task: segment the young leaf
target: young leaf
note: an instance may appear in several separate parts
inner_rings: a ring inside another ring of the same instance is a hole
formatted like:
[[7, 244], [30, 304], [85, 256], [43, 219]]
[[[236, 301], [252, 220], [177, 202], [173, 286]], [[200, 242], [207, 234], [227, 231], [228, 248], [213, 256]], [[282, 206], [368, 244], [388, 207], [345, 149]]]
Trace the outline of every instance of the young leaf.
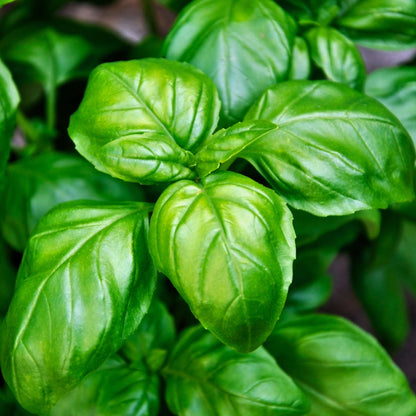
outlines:
[[416, 67], [397, 67], [395, 68], [382, 68], [371, 73], [368, 77], [365, 86], [365, 93], [377, 99], [387, 107], [391, 112], [397, 116], [409, 133], [416, 145], [416, 111], [412, 111], [416, 106]]
[[204, 71], [214, 82], [218, 89], [222, 104], [222, 123], [228, 125], [240, 120], [254, 100], [258, 98], [265, 89], [287, 78], [289, 73], [293, 43], [296, 27], [290, 16], [271, 0], [243, 0], [239, 1], [229, 0], [218, 1], [204, 0], [196, 0], [182, 12], [168, 36], [164, 48], [167, 58], [188, 62]]
[[124, 183], [96, 171], [90, 164], [80, 157], [54, 152], [44, 154], [31, 158], [23, 159], [9, 165], [6, 171], [6, 184], [2, 196], [5, 205], [0, 209], [2, 213], [0, 222], [3, 234], [7, 242], [17, 250], [23, 251], [29, 237], [39, 219], [54, 206], [60, 203], [72, 200], [83, 199], [110, 201], [137, 200], [144, 200], [144, 196], [139, 187]]
[[149, 237], [150, 248], [156, 267], [170, 279], [202, 324], [224, 342], [240, 351], [252, 351], [262, 344], [273, 328], [283, 307], [292, 276], [292, 263], [295, 253], [292, 217], [284, 202], [272, 191], [241, 175], [229, 172], [221, 172], [209, 176], [197, 183], [190, 181], [180, 181], [167, 188], [156, 204], [151, 221]]
[[362, 90], [366, 74], [366, 70], [364, 62], [358, 49], [355, 44], [335, 29], [329, 27], [319, 26], [311, 29], [304, 35], [309, 44], [311, 57], [314, 62], [324, 73], [329, 80], [342, 83], [358, 90]]
[[288, 81], [268, 90], [247, 114], [246, 120], [267, 120], [279, 126], [245, 148], [238, 156], [248, 160], [291, 205], [319, 216], [350, 214], [358, 210], [387, 207], [391, 203], [414, 199], [413, 181], [414, 147], [408, 134], [394, 116], [376, 100], [361, 94], [341, 84], [324, 81]]
[[115, 357], [110, 359], [95, 371], [89, 374], [70, 392], [61, 398], [51, 410], [50, 416], [89, 416], [93, 415], [106, 416], [122, 415], [127, 416], [157, 416], [159, 407], [159, 381], [157, 376], [148, 372], [144, 365], [138, 362], [133, 366], [129, 366], [119, 358]]
[[408, 49], [416, 46], [416, 2], [413, 0], [361, 0], [349, 2], [351, 6], [337, 19], [336, 23], [348, 36], [361, 45], [373, 48], [396, 50]]
[[194, 327], [185, 332], [173, 350], [170, 360], [164, 372], [167, 384], [166, 397], [169, 407], [174, 414], [181, 416], [209, 416], [216, 415], [239, 416], [243, 415], [258, 416], [274, 416], [305, 415], [308, 410], [308, 404], [303, 395], [288, 376], [278, 367], [272, 357], [262, 348], [248, 354], [239, 353], [222, 344], [215, 338], [200, 327]]
[[2, 328], [1, 349], [1, 365], [4, 377], [22, 406], [33, 413], [45, 413], [59, 398], [77, 385], [86, 374], [101, 365], [137, 328], [148, 308], [155, 288], [156, 274], [149, 258], [147, 247], [148, 214], [151, 209], [151, 204], [130, 202], [116, 205], [87, 201], [76, 201], [62, 204], [52, 210], [40, 220], [26, 249], [18, 275], [16, 290]]
[[14, 127], [17, 108], [20, 100], [18, 92], [11, 75], [9, 71], [0, 59], [0, 177], [3, 175], [9, 154], [10, 148], [10, 142]]
[[266, 348], [276, 359], [278, 363], [294, 380], [307, 396], [311, 404], [310, 416], [375, 416], [410, 416], [416, 414], [416, 399], [410, 389], [406, 379], [387, 354], [371, 336], [347, 321], [337, 317], [321, 315], [309, 315], [278, 325], [266, 344]]
[[147, 313], [143, 319], [137, 331], [126, 341], [121, 350], [122, 356], [133, 363], [143, 360], [152, 371], [156, 371], [162, 366], [175, 339], [176, 333], [173, 317], [168, 312], [164, 304], [156, 299], [154, 299]]
[[220, 104], [214, 84], [203, 73], [187, 64], [164, 60], [148, 58], [143, 60], [103, 64], [94, 70], [90, 78], [84, 98], [78, 110], [71, 118], [69, 133], [76, 145], [78, 151], [99, 170], [128, 181], [146, 183], [167, 182], [196, 176], [191, 169], [194, 164], [193, 156], [188, 150], [193, 151], [199, 147], [206, 137], [210, 135], [217, 125]]
[[294, 46], [292, 54], [292, 60], [288, 78], [292, 80], [299, 79], [308, 79], [310, 75], [311, 70], [310, 57], [308, 46], [303, 38], [297, 36], [295, 39]]

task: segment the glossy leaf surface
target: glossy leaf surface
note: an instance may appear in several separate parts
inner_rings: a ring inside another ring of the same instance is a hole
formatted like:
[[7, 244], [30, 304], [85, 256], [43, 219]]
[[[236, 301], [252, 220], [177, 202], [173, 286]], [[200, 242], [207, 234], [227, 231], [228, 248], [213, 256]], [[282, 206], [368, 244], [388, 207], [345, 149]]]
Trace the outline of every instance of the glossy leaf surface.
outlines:
[[156, 274], [149, 258], [146, 243], [148, 215], [151, 205], [133, 202], [115, 205], [97, 202], [77, 201], [62, 204], [50, 211], [38, 224], [25, 252], [18, 276], [16, 291], [3, 325], [1, 343], [1, 366], [5, 378], [21, 405], [33, 413], [45, 413], [64, 394], [73, 388], [89, 372], [101, 365], [136, 329], [149, 306], [155, 286]]
[[166, 399], [172, 412], [180, 416], [202, 416], [223, 415], [232, 416], [249, 415], [254, 416], [303, 415], [307, 413], [308, 404], [303, 395], [293, 382], [276, 364], [272, 357], [262, 348], [248, 354], [239, 353], [222, 344], [215, 338], [200, 327], [196, 327], [186, 331], [174, 349], [167, 367], [163, 370], [167, 383]]
[[2, 176], [9, 156], [11, 138], [15, 124], [16, 113], [19, 102], [19, 94], [9, 71], [2, 61], [0, 61], [0, 177]]
[[168, 187], [157, 202], [151, 221], [149, 244], [156, 267], [170, 279], [202, 324], [225, 343], [241, 351], [251, 351], [261, 345], [270, 333], [282, 310], [292, 276], [292, 263], [294, 256], [294, 236], [290, 213], [285, 204], [274, 192], [241, 175], [229, 172], [212, 174], [197, 183], [190, 181], [180, 181]]
[[397, 116], [409, 133], [412, 138], [414, 143], [416, 143], [416, 111], [414, 110], [416, 107], [416, 67], [398, 67], [394, 68], [382, 68], [371, 73], [368, 77], [365, 86], [365, 93], [377, 99], [385, 105], [391, 112]]
[[393, 414], [399, 416], [412, 416], [416, 411], [416, 399], [410, 389], [406, 379], [387, 354], [373, 338], [362, 330], [345, 320], [337, 317], [321, 315], [309, 315], [278, 325], [266, 344], [266, 348], [276, 359], [278, 363], [294, 380], [307, 396], [311, 404], [310, 416], [375, 416], [389, 416]]
[[173, 344], [176, 335], [175, 324], [173, 318], [169, 313], [166, 307], [161, 301], [154, 299], [147, 313], [140, 324], [138, 330], [126, 341], [121, 350], [122, 355], [132, 363], [143, 360], [149, 368], [155, 371], [161, 368]]
[[220, 104], [214, 84], [202, 72], [186, 64], [159, 59], [150, 59], [103, 64], [94, 70], [90, 78], [84, 98], [78, 110], [71, 118], [69, 133], [76, 145], [78, 151], [98, 169], [124, 180], [145, 183], [167, 182], [196, 176], [191, 169], [194, 164], [193, 156], [188, 150], [195, 150], [216, 127]]
[[384, 49], [399, 50], [410, 48], [416, 46], [416, 2], [413, 0], [362, 0], [350, 2], [351, 6], [337, 19], [337, 23], [346, 34], [355, 41], [367, 47]]
[[239, 156], [249, 160], [277, 191], [294, 207], [320, 216], [349, 214], [358, 210], [374, 208], [384, 208], [391, 203], [413, 199], [413, 179], [414, 149], [410, 137], [393, 115], [375, 100], [340, 84], [323, 81], [288, 81], [268, 90], [247, 114], [246, 120], [264, 119], [275, 124], [279, 127], [247, 147]]
[[366, 74], [366, 70], [364, 62], [358, 49], [355, 44], [335, 29], [328, 27], [321, 26], [310, 29], [305, 35], [309, 45], [311, 57], [314, 62], [324, 73], [329, 80], [342, 83], [358, 90], [362, 90]]
[[311, 70], [310, 57], [308, 46], [303, 38], [297, 36], [295, 39], [294, 46], [292, 54], [292, 60], [288, 78], [293, 80], [300, 79], [308, 79], [310, 75]]
[[0, 209], [2, 215], [0, 220], [3, 234], [8, 243], [13, 246], [16, 250], [23, 251], [29, 237], [39, 219], [52, 207], [62, 202], [79, 199], [99, 200], [106, 201], [143, 200], [144, 196], [139, 187], [124, 183], [96, 171], [91, 165], [81, 158], [63, 153], [53, 152], [44, 154], [31, 158], [22, 159], [8, 166], [6, 173], [6, 185], [2, 197], [5, 205]]
[[270, 0], [224, 0], [220, 2], [208, 0], [197, 0], [184, 10], [177, 20], [166, 40], [165, 51], [167, 58], [188, 62], [204, 71], [214, 82], [218, 89], [222, 104], [222, 124], [228, 125], [240, 120], [254, 100], [258, 98], [266, 88], [288, 78], [293, 44], [296, 29], [293, 20], [276, 4]]
[[120, 358], [115, 357], [110, 359], [95, 371], [87, 375], [76, 388], [60, 399], [50, 412], [50, 416], [89, 416], [93, 415], [102, 416], [157, 416], [159, 405], [159, 383], [156, 375], [149, 374], [145, 366], [138, 363], [130, 367]]

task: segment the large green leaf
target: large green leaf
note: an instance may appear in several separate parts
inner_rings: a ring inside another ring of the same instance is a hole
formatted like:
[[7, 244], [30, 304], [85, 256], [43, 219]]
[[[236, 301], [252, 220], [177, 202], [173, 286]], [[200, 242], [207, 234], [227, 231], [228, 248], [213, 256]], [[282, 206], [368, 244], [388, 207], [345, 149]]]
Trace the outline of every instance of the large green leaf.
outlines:
[[222, 124], [231, 124], [241, 119], [254, 100], [258, 98], [266, 88], [288, 78], [291, 61], [292, 50], [296, 28], [292, 19], [280, 7], [270, 0], [225, 0], [221, 1], [195, 0], [180, 15], [166, 40], [164, 48], [167, 58], [188, 62], [203, 70], [216, 83], [222, 102]]
[[26, 249], [19, 271], [16, 290], [2, 328], [1, 349], [1, 365], [4, 377], [22, 406], [33, 413], [45, 413], [64, 394], [73, 388], [89, 372], [101, 365], [137, 328], [150, 303], [155, 286], [156, 275], [147, 250], [148, 214], [152, 204], [129, 202], [117, 205], [87, 201], [76, 201], [62, 204], [52, 210], [40, 220]]
[[313, 28], [306, 32], [305, 37], [309, 43], [311, 57], [314, 62], [324, 73], [329, 80], [342, 83], [358, 90], [362, 90], [366, 74], [366, 70], [364, 62], [358, 49], [355, 44], [335, 29], [328, 27], [321, 26]]
[[150, 59], [102, 64], [91, 75], [84, 98], [78, 110], [71, 118], [69, 133], [76, 145], [78, 151], [100, 170], [127, 181], [146, 183], [167, 182], [187, 178], [194, 178], [195, 174], [191, 169], [194, 164], [194, 157], [189, 151], [198, 148], [207, 136], [211, 134], [217, 124], [220, 103], [213, 83], [203, 73], [187, 64], [164, 60], [165, 59]]
[[23, 251], [29, 237], [39, 219], [52, 207], [62, 202], [79, 199], [101, 200], [106, 201], [144, 200], [144, 196], [139, 187], [119, 181], [97, 171], [87, 162], [79, 157], [61, 153], [53, 152], [31, 158], [23, 159], [9, 165], [6, 171], [6, 185], [2, 196], [4, 205], [0, 210], [2, 214], [0, 221], [3, 234], [7, 242], [19, 251]]
[[416, 46], [416, 2], [413, 0], [360, 0], [360, 1], [350, 1], [351, 6], [337, 19], [337, 23], [344, 32], [355, 41], [367, 47], [391, 50], [398, 50], [410, 48]]
[[121, 355], [131, 362], [144, 361], [150, 369], [154, 371], [159, 369], [163, 364], [171, 347], [175, 339], [176, 333], [174, 320], [163, 303], [156, 299], [154, 299], [147, 313], [139, 326], [138, 330], [126, 341], [121, 350]]
[[0, 177], [2, 176], [9, 156], [10, 148], [10, 142], [15, 124], [16, 113], [19, 102], [19, 94], [9, 71], [0, 59]]
[[371, 336], [347, 321], [337, 317], [321, 315], [309, 315], [278, 325], [266, 344], [266, 348], [276, 359], [278, 363], [294, 380], [307, 396], [311, 404], [310, 416], [392, 416], [413, 416], [416, 412], [416, 399], [411, 391], [404, 375], [395, 365], [387, 354]]
[[132, 416], [157, 416], [159, 405], [159, 384], [157, 376], [149, 373], [145, 366], [138, 363], [130, 367], [118, 357], [111, 358], [98, 369], [86, 376], [76, 388], [60, 399], [50, 412], [50, 416]]
[[[414, 148], [409, 135], [393, 115], [376, 100], [361, 94], [341, 84], [324, 81], [288, 81], [268, 90], [246, 115], [246, 121], [262, 119], [275, 123], [278, 128], [259, 136], [259, 140], [251, 140], [238, 156], [249, 160], [279, 193], [293, 206], [320, 216], [349, 214], [358, 210], [386, 207], [394, 202], [407, 201], [414, 198], [413, 183]], [[235, 157], [235, 138], [230, 136], [224, 146], [223, 155], [231, 154]], [[213, 139], [206, 148], [218, 146]], [[241, 138], [237, 145], [241, 147]]]
[[200, 327], [195, 327], [185, 332], [174, 349], [167, 367], [163, 370], [167, 384], [166, 399], [172, 412], [180, 416], [209, 416], [216, 415], [239, 416], [243, 415], [258, 416], [276, 416], [303, 415], [307, 413], [308, 404], [303, 395], [288, 376], [278, 367], [272, 357], [262, 348], [248, 354], [239, 353], [222, 344], [215, 338]]
[[391, 112], [397, 116], [412, 137], [414, 143], [416, 143], [416, 111], [414, 110], [416, 107], [416, 67], [396, 67], [394, 68], [383, 68], [373, 72], [368, 77], [365, 86], [365, 93], [377, 99], [385, 105]]
[[151, 253], [157, 268], [168, 276], [200, 322], [225, 343], [241, 351], [251, 351], [263, 343], [273, 328], [282, 310], [292, 276], [292, 263], [295, 253], [292, 217], [284, 202], [272, 191], [241, 175], [229, 172], [221, 172], [209, 176], [196, 183], [192, 181], [180, 181], [167, 188], [156, 204], [151, 221], [149, 238]]

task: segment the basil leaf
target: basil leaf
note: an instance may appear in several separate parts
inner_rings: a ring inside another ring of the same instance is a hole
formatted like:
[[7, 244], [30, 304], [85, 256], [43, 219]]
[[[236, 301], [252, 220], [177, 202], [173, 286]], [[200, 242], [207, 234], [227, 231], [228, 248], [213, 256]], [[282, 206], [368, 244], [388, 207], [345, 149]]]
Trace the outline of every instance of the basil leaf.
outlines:
[[4, 5], [12, 2], [16, 0], [0, 0], [0, 7]]
[[295, 253], [293, 228], [291, 222], [292, 217], [284, 202], [272, 191], [241, 175], [229, 172], [220, 172], [202, 179], [200, 184], [190, 181], [180, 181], [167, 188], [156, 203], [150, 226], [149, 241], [151, 253], [157, 268], [169, 278], [201, 323], [226, 344], [245, 352], [253, 350], [263, 343], [273, 328], [282, 310], [292, 277], [292, 263]]
[[22, 159], [8, 166], [6, 173], [6, 186], [2, 195], [4, 203], [0, 222], [3, 234], [7, 242], [17, 250], [23, 251], [29, 237], [39, 219], [52, 207], [62, 202], [79, 199], [84, 199], [108, 201], [143, 200], [144, 196], [139, 187], [124, 183], [98, 172], [87, 162], [83, 158], [61, 153], [53, 152], [44, 154], [31, 158]]
[[178, 12], [179, 11], [192, 1], [190, 0], [157, 0], [157, 2], [173, 10]]
[[365, 86], [365, 93], [377, 99], [387, 107], [391, 112], [397, 116], [409, 133], [416, 145], [416, 112], [409, 109], [416, 107], [416, 68], [410, 67], [398, 67], [394, 68], [382, 68], [371, 73], [368, 77]]
[[144, 360], [149, 368], [155, 371], [161, 368], [175, 339], [176, 333], [173, 317], [169, 313], [163, 303], [154, 299], [147, 313], [143, 319], [137, 331], [126, 341], [121, 350], [121, 354], [131, 362], [135, 362]]
[[409, 387], [406, 378], [376, 341], [369, 335], [346, 320], [334, 316], [310, 315], [295, 319], [277, 327], [267, 342], [266, 347], [285, 371], [290, 375], [307, 396], [311, 404], [310, 416], [349, 416], [353, 415], [368, 416], [410, 416], [416, 413], [416, 399]]
[[109, 416], [119, 415], [128, 416], [157, 416], [159, 405], [159, 382], [156, 375], [149, 374], [144, 366], [137, 362], [134, 367], [130, 367], [120, 359], [115, 357], [110, 359], [99, 368], [85, 377], [76, 388], [60, 399], [50, 412], [50, 416], [88, 416], [92, 415]]
[[212, 133], [217, 124], [220, 103], [213, 83], [203, 74], [189, 65], [181, 63], [149, 58], [138, 61], [119, 62], [100, 65], [91, 75], [84, 98], [77, 112], [71, 117], [69, 133], [76, 145], [78, 151], [99, 170], [125, 180], [147, 183], [172, 181], [184, 178], [194, 178], [195, 174], [190, 170], [194, 164], [193, 157], [187, 150], [193, 151], [199, 147], [206, 137]]
[[167, 58], [188, 62], [204, 71], [214, 82], [218, 89], [222, 104], [221, 116], [223, 124], [228, 125], [240, 120], [254, 100], [258, 98], [265, 89], [288, 77], [291, 61], [291, 54], [296, 28], [290, 16], [271, 0], [224, 0], [220, 2], [214, 2], [210, 0], [196, 0], [180, 15], [166, 39], [164, 50]]
[[362, 304], [381, 343], [391, 351], [398, 349], [403, 343], [408, 334], [410, 325], [402, 286], [400, 280], [400, 276], [393, 264], [393, 259], [397, 244], [400, 239], [401, 224], [398, 215], [386, 211], [383, 216], [381, 231], [377, 239], [370, 244], [363, 245], [353, 253], [351, 272], [353, 286], [355, 293]]
[[416, 296], [416, 260], [413, 249], [416, 243], [416, 225], [414, 222], [404, 221], [402, 227], [402, 232], [399, 240], [397, 249], [392, 260], [392, 269], [415, 298]]
[[335, 29], [327, 27], [321, 26], [310, 29], [305, 35], [310, 48], [311, 57], [314, 62], [324, 73], [329, 80], [342, 83], [358, 90], [362, 90], [366, 74], [366, 70], [363, 59], [358, 49], [355, 44]]
[[1, 365], [4, 377], [22, 406], [33, 413], [45, 413], [59, 398], [78, 384], [86, 374], [101, 365], [137, 328], [148, 308], [155, 288], [156, 275], [147, 251], [147, 239], [148, 215], [152, 204], [130, 202], [116, 205], [87, 201], [76, 201], [62, 204], [52, 210], [40, 220], [26, 250], [19, 270], [16, 291], [3, 324], [1, 343]]
[[196, 155], [197, 164], [196, 168], [200, 177], [206, 176], [219, 168], [223, 165], [228, 166], [238, 157], [240, 157], [244, 150], [259, 141], [270, 132], [278, 127], [270, 122], [259, 120], [255, 120], [236, 124], [226, 129], [220, 130], [208, 139], [205, 145]]
[[287, 202], [293, 206], [319, 216], [350, 214], [358, 210], [387, 207], [391, 203], [414, 199], [413, 182], [414, 148], [409, 136], [394, 116], [377, 101], [340, 84], [323, 81], [288, 81], [269, 89], [247, 114], [246, 120], [264, 119], [272, 122], [279, 127], [249, 146], [238, 156], [250, 161]]
[[9, 251], [4, 243], [3, 239], [0, 236], [0, 317], [4, 315], [8, 308], [11, 299], [13, 295], [15, 284], [16, 272], [13, 265], [10, 260]]
[[177, 415], [184, 416], [196, 415], [201, 416], [222, 415], [232, 416], [249, 415], [256, 416], [277, 415], [303, 415], [307, 413], [308, 404], [303, 395], [288, 376], [278, 367], [272, 357], [262, 348], [248, 354], [239, 353], [222, 344], [215, 338], [200, 327], [194, 327], [184, 333], [172, 352], [170, 360], [164, 371], [167, 385], [166, 397], [170, 410]]
[[337, 249], [313, 248], [302, 250], [298, 252], [293, 267], [293, 281], [288, 294], [285, 310], [289, 309], [298, 313], [313, 310], [323, 305], [329, 298], [332, 292], [332, 279], [328, 273], [328, 269], [337, 254]]
[[299, 37], [296, 37], [292, 54], [292, 60], [288, 78], [293, 80], [298, 79], [308, 79], [310, 75], [311, 70], [310, 57], [308, 46], [303, 38]]
[[14, 128], [17, 108], [20, 100], [18, 92], [13, 80], [9, 71], [0, 59], [0, 177], [2, 176], [9, 156], [10, 148], [10, 141]]
[[80, 36], [61, 33], [51, 27], [38, 28], [24, 28], [17, 32], [13, 33], [12, 42], [3, 40], [1, 47], [1, 52], [4, 59], [7, 62], [18, 81], [23, 83], [34, 82], [40, 83], [48, 94], [55, 90], [59, 86], [71, 79], [80, 75], [80, 68], [94, 48]]
[[355, 41], [364, 46], [389, 50], [400, 50], [410, 48], [416, 46], [416, 3], [412, 0], [361, 0], [351, 2], [351, 6], [337, 19], [337, 23], [346, 34]]
[[325, 236], [332, 232], [335, 232], [348, 223], [355, 221], [359, 221], [363, 227], [368, 239], [372, 240], [376, 238], [380, 232], [381, 216], [380, 211], [376, 210], [368, 210], [360, 211], [350, 215], [340, 216], [318, 217], [303, 211], [292, 210], [294, 217], [294, 222], [293, 222], [295, 230], [297, 247], [301, 247], [321, 239], [325, 240]]

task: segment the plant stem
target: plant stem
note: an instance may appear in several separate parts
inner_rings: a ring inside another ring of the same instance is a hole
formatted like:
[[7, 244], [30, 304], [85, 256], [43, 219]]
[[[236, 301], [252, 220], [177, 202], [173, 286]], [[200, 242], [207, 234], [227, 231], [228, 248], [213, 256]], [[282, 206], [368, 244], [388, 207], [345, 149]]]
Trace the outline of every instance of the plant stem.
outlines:
[[26, 117], [22, 112], [20, 109], [17, 112], [17, 114], [16, 118], [17, 124], [24, 134], [28, 142], [32, 142], [33, 143], [37, 141], [38, 137], [37, 133], [32, 124]]
[[157, 35], [158, 33], [158, 27], [156, 18], [153, 5], [153, 0], [142, 0], [143, 13], [145, 18], [146, 23], [148, 27], [150, 36], [151, 35]]
[[57, 88], [53, 87], [48, 89], [46, 93], [46, 117], [47, 125], [51, 131], [55, 130], [56, 118], [56, 89]]

